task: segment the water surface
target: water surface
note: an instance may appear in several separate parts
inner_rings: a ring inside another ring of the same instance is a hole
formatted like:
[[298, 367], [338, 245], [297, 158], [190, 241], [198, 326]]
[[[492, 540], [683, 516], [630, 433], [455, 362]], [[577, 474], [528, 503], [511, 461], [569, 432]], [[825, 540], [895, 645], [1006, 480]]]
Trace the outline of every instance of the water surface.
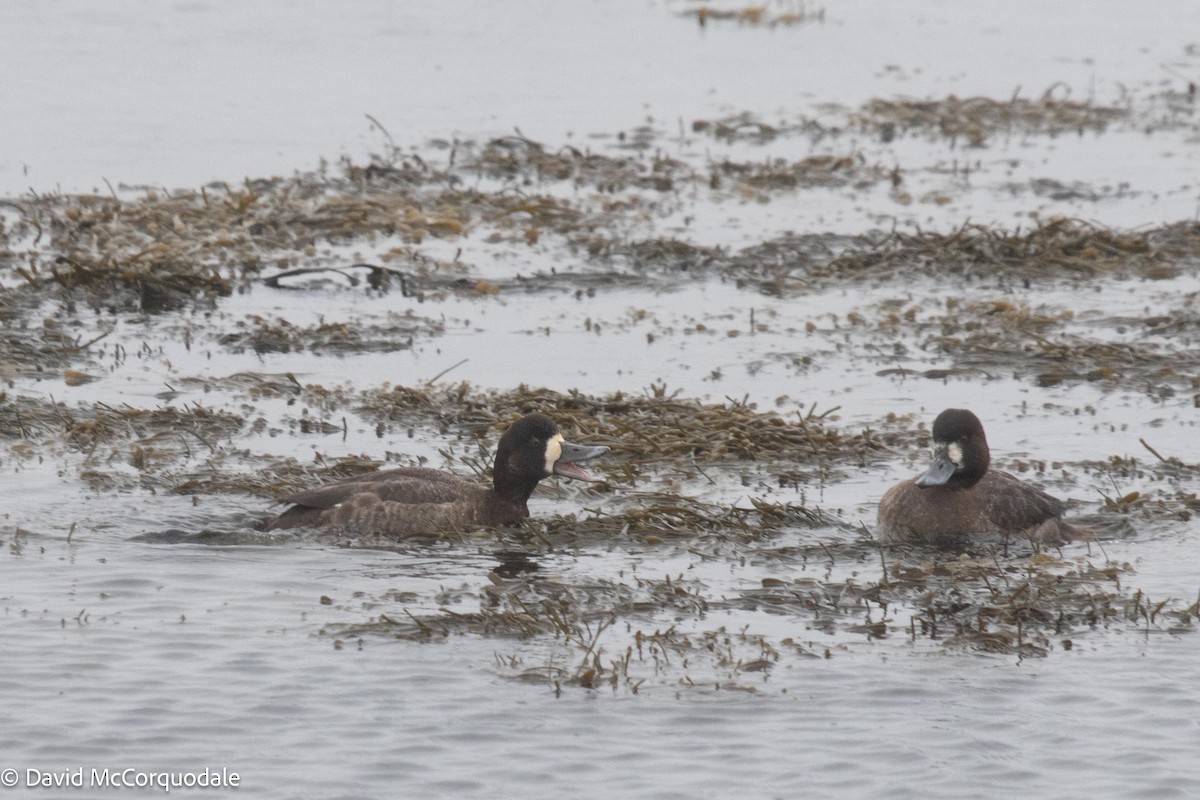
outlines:
[[[773, 532], [762, 541], [657, 543], [631, 538], [535, 551], [538, 579], [551, 586], [614, 585], [641, 599], [668, 576], [684, 594], [619, 618], [598, 642], [603, 660], [620, 659], [639, 634], [671, 629], [714, 646], [679, 659], [634, 658], [626, 681], [591, 689], [562, 680], [586, 655], [563, 637], [456, 634], [426, 642], [344, 632], [373, 619], [479, 612], [510, 541], [481, 536], [363, 550], [318, 537], [265, 538], [253, 526], [270, 511], [265, 497], [234, 492], [173, 494], [118, 449], [34, 446], [15, 436], [0, 453], [0, 636], [0, 768], [40, 769], [236, 770], [253, 797], [796, 797], [1190, 797], [1200, 783], [1195, 634], [1186, 627], [1118, 619], [1055, 637], [1043, 658], [948, 645], [941, 637], [910, 635], [915, 607], [893, 607], [883, 637], [806, 612], [743, 603], [769, 581], [877, 582], [885, 575], [880, 557], [842, 555], [888, 485], [921, 469], [916, 446], [795, 486], [779, 480], [781, 462], [653, 466], [641, 483], [598, 492], [565, 483], [544, 487], [531, 504], [537, 518], [626, 508], [656, 491], [742, 509], [755, 500], [825, 508], [830, 525]], [[1196, 219], [1196, 113], [1174, 104], [1200, 72], [1186, 4], [980, 4], [825, 5], [823, 21], [777, 26], [714, 20], [700, 28], [689, 3], [349, 4], [109, 4], [15, 3], [0, 30], [9, 111], [0, 118], [0, 190], [18, 202], [27, 191], [140, 195], [144, 186], [172, 189], [310, 170], [323, 158], [361, 160], [387, 145], [445, 164], [448, 143], [521, 133], [552, 145], [617, 154], [641, 127], [657, 151], [702, 170], [720, 158], [765, 162], [847, 151], [883, 168], [904, 165], [906, 199], [886, 181], [742, 196], [691, 188], [624, 222], [628, 239], [672, 238], [733, 251], [789, 233], [860, 234], [897, 229], [951, 231], [969, 220], [1013, 230], [1062, 214], [1128, 230]], [[1145, 445], [1189, 463], [1198, 447], [1194, 360], [1147, 384], [1035, 380], [1018, 368], [923, 376], [955, 365], [929, 331], [959, 303], [1007, 301], [1059, 320], [1053, 336], [1187, 349], [1199, 286], [1194, 265], [1163, 281], [1119, 276], [1032, 282], [913, 275], [774, 293], [718, 275], [520, 290], [442, 293], [425, 302], [336, 283], [293, 293], [256, 284], [217, 303], [155, 316], [80, 307], [64, 318], [84, 341], [109, 331], [81, 366], [100, 379], [77, 385], [54, 372], [5, 371], [6, 394], [76, 407], [209, 408], [243, 415], [252, 424], [211, 442], [183, 433], [170, 443], [175, 472], [254, 468], [269, 456], [311, 462], [387, 452], [464, 470], [479, 446], [461, 429], [433, 424], [386, 430], [348, 403], [323, 434], [300, 430], [301, 415], [327, 412], [227, 380], [242, 373], [282, 375], [348, 392], [442, 379], [500, 391], [522, 384], [595, 396], [665, 390], [712, 404], [743, 402], [793, 421], [815, 409], [846, 432], [878, 427], [895, 411], [901, 428], [929, 425], [940, 408], [967, 404], [984, 419], [998, 461], [1096, 513], [1107, 496], [1195, 492], [1195, 472], [1165, 475]], [[918, 133], [889, 140], [847, 122], [871, 98], [1039, 97], [1043, 94], [1136, 108], [1134, 123], [1057, 135], [1017, 130], [978, 147]], [[1146, 513], [1135, 537], [1065, 547], [1062, 564], [1123, 565], [1118, 590], [1183, 610], [1200, 588], [1193, 519]], [[310, 327], [329, 322], [381, 325], [411, 311], [444, 327], [392, 352], [257, 352], [223, 345], [220, 337], [256, 315]], [[500, 280], [594, 268], [585, 255], [547, 237], [537, 247], [494, 242], [483, 232], [418, 245], [429, 259], [461, 258], [470, 279]], [[840, 130], [827, 136], [719, 143], [693, 131], [692, 122], [744, 113], [781, 125], [805, 118]], [[365, 238], [321, 249], [323, 263], [376, 262], [397, 240]], [[1191, 326], [1151, 334], [1141, 321], [1167, 311]], [[881, 334], [889, 313], [914, 308], [913, 326]], [[544, 190], [591, 203], [590, 188], [557, 184]], [[761, 658], [763, 641], [778, 652], [768, 669], [743, 668]], [[58, 318], [62, 309], [49, 299], [28, 318]], [[1, 277], [7, 292], [23, 282], [7, 260]], [[1103, 467], [1115, 456], [1137, 462], [1128, 472]], [[77, 795], [25, 786], [14, 795]], [[770, 14], [816, 10], [784, 4]], [[806, 556], [828, 543], [830, 560]]]

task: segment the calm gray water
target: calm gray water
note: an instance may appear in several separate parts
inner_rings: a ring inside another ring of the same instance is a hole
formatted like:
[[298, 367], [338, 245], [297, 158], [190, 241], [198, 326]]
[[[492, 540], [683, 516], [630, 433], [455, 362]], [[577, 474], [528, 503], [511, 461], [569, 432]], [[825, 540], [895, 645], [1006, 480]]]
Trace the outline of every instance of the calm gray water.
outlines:
[[[925, 797], [1189, 797], [1200, 779], [1196, 758], [1198, 699], [1190, 680], [1197, 654], [1196, 638], [1128, 634], [1087, 639], [1074, 651], [1032, 661], [951, 653], [889, 641], [854, 644], [825, 659], [787, 660], [750, 694], [650, 684], [638, 695], [574, 689], [562, 693], [498, 677], [493, 653], [521, 649], [524, 645], [462, 637], [433, 645], [372, 640], [338, 650], [314, 629], [349, 616], [339, 605], [353, 593], [415, 588], [431, 578], [450, 585], [480, 572], [480, 560], [444, 552], [380, 553], [280, 547], [155, 546], [125, 542], [117, 532], [101, 541], [28, 541], [3, 556], [5, 667], [0, 683], [3, 766], [50, 771], [84, 768], [163, 770], [232, 769], [243, 777], [242, 791], [258, 797], [479, 796], [514, 793], [536, 797], [581, 796], [695, 797], [819, 795]], [[1168, 542], [1141, 548], [1164, 557], [1179, 547]]]
[[[895, 634], [883, 639], [821, 630], [810, 617], [747, 611], [648, 614], [631, 625], [760, 634], [777, 643], [791, 637], [822, 657], [784, 656], [772, 670], [736, 675], [713, 663], [635, 665], [640, 691], [563, 687], [515, 678], [523, 668], [578, 661], [579, 651], [548, 636], [524, 640], [463, 635], [429, 643], [323, 633], [379, 615], [477, 609], [495, 559], [491, 541], [354, 551], [315, 541], [232, 545], [151, 543], [134, 537], [171, 531], [248, 532], [266, 506], [252, 497], [163, 495], [118, 459], [108, 468], [130, 479], [109, 492], [87, 488], [78, 452], [38, 452], [7, 441], [0, 465], [0, 770], [17, 769], [14, 796], [84, 797], [156, 790], [27, 787], [29, 773], [236, 770], [240, 787], [170, 792], [219, 797], [593, 797], [1190, 798], [1200, 793], [1200, 636], [1120, 625], [1075, 636], [1074, 647], [1034, 659], [960, 651]], [[524, 134], [562, 143], [650, 124], [666, 138], [693, 120], [749, 111], [769, 118], [821, 117], [827, 102], [855, 108], [873, 97], [1036, 96], [1060, 82], [1077, 97], [1114, 103], [1126, 88], [1143, 98], [1200, 78], [1191, 4], [983, 3], [825, 4], [825, 22], [793, 28], [695, 24], [691, 4], [581, 2], [391, 4], [11, 3], [0, 26], [0, 72], [7, 76], [0, 126], [0, 195], [145, 184], [172, 188], [308, 169], [321, 158], [361, 157], [382, 142], [363, 114], [375, 116], [402, 147], [422, 148], [429, 139]], [[322, 319], [383, 320], [397, 300], [330, 290], [292, 295], [258, 289], [223, 301], [214, 316], [113, 317], [110, 344], [153, 341], [156, 355], [114, 363], [91, 385], [5, 375], [7, 393], [153, 408], [165, 382], [185, 389], [179, 400], [289, 421], [284, 403], [185, 383], [254, 370], [354, 388], [424, 381], [466, 358], [451, 377], [498, 389], [524, 382], [560, 390], [644, 392], [655, 381], [709, 402], [738, 397], [786, 412], [840, 406], [839, 423], [851, 429], [898, 409], [929, 422], [940, 407], [967, 403], [983, 416], [1000, 457], [1100, 462], [1114, 455], [1147, 456], [1138, 438], [1188, 462], [1200, 449], [1192, 396], [1162, 398], [1079, 383], [1042, 387], [1001, 374], [984, 383], [902, 380], [884, 375], [853, 334], [831, 323], [805, 339], [805, 322], [857, 311], [872, 319], [897, 294], [932, 309], [963, 293], [1081, 312], [1142, 316], [1200, 293], [1195, 274], [1161, 282], [1099, 280], [1085, 291], [921, 284], [830, 290], [782, 299], [703, 280], [664, 293], [622, 288], [562, 305], [539, 294], [450, 299], [418, 312], [444, 319], [448, 333], [405, 352], [344, 358], [223, 353], [209, 339], [185, 348], [178, 325], [219, 331], [253, 314], [278, 314], [301, 326]], [[1199, 168], [1194, 123], [1153, 136], [1126, 129], [1099, 136], [1025, 137], [948, 155], [926, 139], [899, 140], [892, 151], [866, 135], [850, 143], [857, 152], [923, 164], [908, 179], [914, 205], [893, 204], [883, 190], [696, 203], [638, 230], [734, 248], [784, 230], [858, 233], [897, 224], [947, 230], [967, 219], [1014, 227], [1058, 213], [1133, 228], [1195, 218]], [[541, 575], [564, 580], [686, 574], [716, 599], [802, 572], [743, 553], [713, 563], [680, 549], [614, 546], [544, 556]], [[1200, 582], [1195, 521], [1157, 519], [1132, 539], [1066, 549], [1065, 558], [1132, 564], [1129, 580], [1155, 600], [1194, 601]], [[810, 502], [869, 523], [882, 490], [916, 468], [902, 457], [827, 485], [787, 489], [737, 473], [683, 481], [681, 493], [716, 503]], [[302, 459], [389, 450], [436, 459], [445, 442], [431, 435], [380, 443], [370, 423], [351, 417], [345, 438], [243, 433], [226, 445]], [[506, 261], [469, 238], [476, 274], [493, 278], [555, 266], [562, 252], [532, 249]], [[534, 499], [538, 517], [593, 508], [601, 501], [574, 486], [554, 486]], [[742, 326], [752, 311], [772, 324], [761, 336], [688, 337], [676, 332], [699, 321], [720, 329]], [[1101, 201], [1012, 190], [1040, 177], [1102, 189]], [[1100, 475], [1072, 476], [1069, 494], [1090, 511], [1112, 487]], [[747, 151], [762, 159], [812, 154], [787, 140]], [[838, 538], [836, 530], [794, 530], [782, 544]], [[609, 656], [625, 650], [630, 629], [604, 639]], [[429, 255], [448, 258], [460, 243], [427, 242]], [[582, 317], [606, 322], [604, 337], [584, 332]], [[959, 157], [979, 167], [968, 179], [950, 167]], [[810, 371], [789, 365], [796, 352], [816, 357]], [[840, 566], [876, 580], [879, 564]], [[954, 186], [951, 203], [920, 199]], [[1149, 478], [1117, 489], [1156, 488]]]

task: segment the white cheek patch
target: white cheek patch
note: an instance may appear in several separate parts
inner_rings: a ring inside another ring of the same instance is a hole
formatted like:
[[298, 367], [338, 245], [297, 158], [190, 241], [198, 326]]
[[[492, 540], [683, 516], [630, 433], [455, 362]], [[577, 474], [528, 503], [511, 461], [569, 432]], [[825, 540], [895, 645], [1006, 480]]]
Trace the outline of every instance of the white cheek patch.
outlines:
[[547, 476], [553, 474], [555, 464], [560, 459], [562, 452], [562, 443], [565, 439], [560, 432], [547, 441], [545, 453], [545, 472]]
[[961, 445], [957, 443], [951, 443], [947, 448], [947, 454], [952, 463], [959, 467], [961, 467], [963, 463], [963, 451]]

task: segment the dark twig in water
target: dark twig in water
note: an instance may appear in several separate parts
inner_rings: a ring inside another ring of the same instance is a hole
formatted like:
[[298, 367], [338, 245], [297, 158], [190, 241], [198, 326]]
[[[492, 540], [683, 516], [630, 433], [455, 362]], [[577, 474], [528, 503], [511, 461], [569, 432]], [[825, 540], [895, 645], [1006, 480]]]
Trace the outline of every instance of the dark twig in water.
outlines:
[[399, 148], [388, 130], [380, 121], [370, 114], [363, 115], [383, 134], [387, 141], [389, 146], [389, 161], [393, 161], [399, 152]]
[[694, 452], [693, 454], [689, 454], [691, 464], [699, 473], [703, 477], [712, 485], [716, 485], [716, 481], [712, 479], [696, 461]]
[[98, 335], [82, 344], [76, 345], [75, 349], [79, 351], [87, 350], [92, 345], [108, 336], [112, 333], [112, 330], [108, 330]]
[[426, 387], [432, 386], [437, 380], [458, 367], [466, 363], [470, 359], [464, 358], [455, 364], [445, 369], [425, 382]]
[[1160, 461], [1164, 463], [1171, 463], [1172, 460], [1164, 457], [1156, 450], [1152, 446], [1148, 444], [1144, 438], [1139, 438], [1139, 442]]

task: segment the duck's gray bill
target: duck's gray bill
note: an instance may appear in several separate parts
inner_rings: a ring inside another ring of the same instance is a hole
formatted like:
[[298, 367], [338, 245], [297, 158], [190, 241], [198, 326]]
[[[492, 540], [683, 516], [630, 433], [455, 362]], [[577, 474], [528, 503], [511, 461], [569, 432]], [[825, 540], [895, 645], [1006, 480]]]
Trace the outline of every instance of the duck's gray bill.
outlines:
[[949, 480], [956, 470], [956, 466], [950, 458], [945, 447], [936, 447], [934, 454], [933, 464], [929, 468], [926, 473], [919, 477], [915, 482], [918, 487], [924, 488], [943, 485]]
[[566, 477], [589, 482], [599, 482], [604, 479], [589, 470], [580, 463], [600, 457], [610, 449], [606, 446], [587, 446], [574, 444], [563, 441], [561, 454], [554, 466], [554, 473]]

